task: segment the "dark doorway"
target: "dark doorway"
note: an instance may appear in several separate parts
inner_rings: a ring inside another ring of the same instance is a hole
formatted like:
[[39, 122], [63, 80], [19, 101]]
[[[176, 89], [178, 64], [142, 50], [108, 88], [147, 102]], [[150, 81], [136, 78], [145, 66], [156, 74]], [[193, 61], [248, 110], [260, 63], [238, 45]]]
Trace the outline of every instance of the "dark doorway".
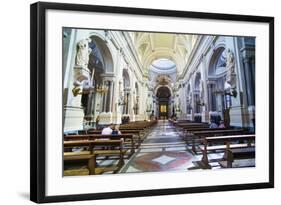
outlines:
[[170, 113], [169, 112], [169, 103], [171, 95], [170, 90], [166, 87], [159, 87], [157, 91], [157, 97], [159, 108], [158, 107], [159, 118], [163, 118], [167, 119], [168, 118]]

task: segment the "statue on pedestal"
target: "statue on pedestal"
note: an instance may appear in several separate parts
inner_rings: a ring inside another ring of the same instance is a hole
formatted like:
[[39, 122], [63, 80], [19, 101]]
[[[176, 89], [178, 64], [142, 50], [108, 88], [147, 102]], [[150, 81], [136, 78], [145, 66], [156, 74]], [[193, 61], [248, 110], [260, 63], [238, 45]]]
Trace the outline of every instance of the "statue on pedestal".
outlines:
[[77, 44], [77, 52], [75, 61], [75, 65], [78, 67], [81, 67], [86, 69], [88, 68], [89, 56], [89, 55], [91, 52], [92, 51], [90, 47], [89, 49], [89, 42], [91, 42], [91, 40], [87, 38], [80, 40]]
[[[86, 85], [92, 84], [91, 83], [91, 76], [90, 72], [88, 68], [89, 58], [89, 54], [91, 53], [91, 49], [89, 47], [89, 43], [91, 40], [87, 38], [80, 40], [77, 44], [77, 51], [75, 60], [74, 75], [74, 84], [73, 82], [74, 87], [72, 91], [73, 91], [73, 95], [76, 96], [81, 92], [83, 88], [83, 84]], [[84, 82], [87, 81], [87, 83]]]
[[225, 89], [231, 88], [235, 88], [236, 86], [236, 80], [235, 65], [235, 61], [233, 52], [229, 49], [227, 51], [227, 58], [226, 65], [227, 73], [226, 78]]

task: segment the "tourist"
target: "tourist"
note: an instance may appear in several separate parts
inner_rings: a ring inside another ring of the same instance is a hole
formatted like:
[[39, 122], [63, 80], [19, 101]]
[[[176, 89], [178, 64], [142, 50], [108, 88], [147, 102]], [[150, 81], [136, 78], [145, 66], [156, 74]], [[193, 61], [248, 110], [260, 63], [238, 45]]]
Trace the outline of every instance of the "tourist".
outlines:
[[222, 119], [220, 122], [219, 128], [225, 128], [224, 121]]
[[112, 135], [120, 135], [121, 133], [121, 131], [119, 129], [119, 125], [115, 125], [113, 131], [112, 130]]
[[210, 125], [209, 128], [218, 128], [217, 124], [213, 121], [215, 120], [212, 120]]
[[100, 134], [105, 135], [111, 135], [113, 131], [114, 126], [112, 123], [107, 126], [108, 127], [103, 128], [102, 133]]

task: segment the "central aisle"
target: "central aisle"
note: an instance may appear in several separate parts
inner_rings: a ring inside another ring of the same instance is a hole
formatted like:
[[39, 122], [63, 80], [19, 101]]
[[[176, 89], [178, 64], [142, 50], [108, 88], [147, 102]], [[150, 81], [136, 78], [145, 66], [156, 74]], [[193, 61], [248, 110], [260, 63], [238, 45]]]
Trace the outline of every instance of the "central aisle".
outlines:
[[135, 154], [126, 164], [120, 172], [121, 173], [127, 173], [148, 172], [171, 171], [187, 171], [187, 168], [191, 166], [194, 158], [191, 153], [187, 152], [187, 147], [185, 142], [181, 140], [179, 134], [175, 128], [166, 120], [159, 120], [157, 125], [153, 128], [141, 145], [137, 152]]

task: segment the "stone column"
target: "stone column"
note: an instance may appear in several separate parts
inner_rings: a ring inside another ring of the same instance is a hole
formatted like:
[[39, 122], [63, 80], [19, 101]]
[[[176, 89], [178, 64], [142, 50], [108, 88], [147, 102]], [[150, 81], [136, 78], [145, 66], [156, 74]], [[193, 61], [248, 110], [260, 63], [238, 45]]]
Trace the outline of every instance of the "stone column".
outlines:
[[111, 110], [111, 104], [112, 90], [111, 91], [112, 87], [112, 82], [110, 81], [106, 81], [107, 92], [106, 95], [106, 103], [105, 112], [110, 112]]
[[[106, 112], [106, 104], [107, 98], [106, 97], [107, 93], [103, 92], [102, 93], [102, 112]], [[104, 81], [102, 86], [104, 89], [105, 85], [106, 81], [105, 83]]]
[[246, 88], [248, 104], [249, 106], [254, 105], [255, 105], [255, 94], [254, 81], [251, 68], [251, 64], [250, 59], [249, 57], [245, 57], [244, 59], [243, 57], [245, 79], [246, 79]]
[[114, 103], [113, 105], [114, 101], [113, 103], [114, 91], [114, 87], [115, 85], [113, 81], [111, 81], [111, 92], [110, 101], [111, 101], [109, 109], [111, 113], [112, 112], [114, 111]]

